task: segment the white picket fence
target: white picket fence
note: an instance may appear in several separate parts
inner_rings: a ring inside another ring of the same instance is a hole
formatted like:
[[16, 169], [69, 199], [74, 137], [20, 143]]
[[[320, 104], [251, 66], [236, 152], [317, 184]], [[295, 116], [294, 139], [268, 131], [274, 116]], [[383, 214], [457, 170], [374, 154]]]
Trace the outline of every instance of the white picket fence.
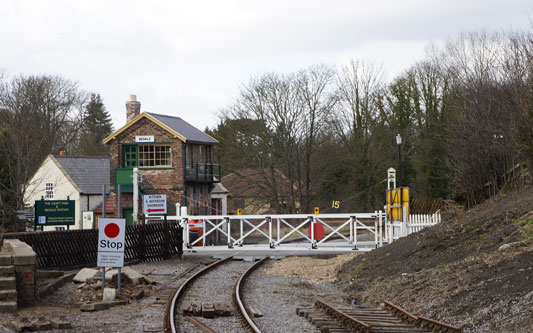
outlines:
[[407, 219], [407, 223], [396, 222], [392, 223], [387, 221], [386, 230], [387, 234], [385, 238], [391, 242], [400, 238], [421, 230], [427, 227], [433, 226], [441, 223], [442, 219], [439, 210], [435, 214], [410, 214]]

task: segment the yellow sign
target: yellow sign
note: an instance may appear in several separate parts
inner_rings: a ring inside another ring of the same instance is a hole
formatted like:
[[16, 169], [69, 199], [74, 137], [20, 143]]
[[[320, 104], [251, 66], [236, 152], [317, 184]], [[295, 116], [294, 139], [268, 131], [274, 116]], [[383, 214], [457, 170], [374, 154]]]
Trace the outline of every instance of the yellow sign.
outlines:
[[242, 215], [242, 209], [237, 209], [237, 215]]
[[314, 213], [315, 215], [319, 215], [319, 207], [314, 207]]
[[395, 220], [402, 220], [404, 211], [406, 215], [409, 215], [409, 188], [407, 187], [396, 189], [391, 189], [387, 191], [387, 216], [390, 221]]

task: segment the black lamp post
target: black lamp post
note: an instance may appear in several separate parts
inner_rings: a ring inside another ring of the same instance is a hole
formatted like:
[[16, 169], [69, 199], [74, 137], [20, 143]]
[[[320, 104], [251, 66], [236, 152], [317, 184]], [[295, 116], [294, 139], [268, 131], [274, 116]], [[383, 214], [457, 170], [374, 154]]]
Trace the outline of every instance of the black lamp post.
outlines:
[[402, 175], [401, 156], [401, 150], [402, 138], [400, 134], [399, 133], [396, 137], [396, 142], [398, 146], [398, 157], [399, 161], [398, 170], [399, 170], [398, 175], [398, 188], [402, 187], [401, 186]]

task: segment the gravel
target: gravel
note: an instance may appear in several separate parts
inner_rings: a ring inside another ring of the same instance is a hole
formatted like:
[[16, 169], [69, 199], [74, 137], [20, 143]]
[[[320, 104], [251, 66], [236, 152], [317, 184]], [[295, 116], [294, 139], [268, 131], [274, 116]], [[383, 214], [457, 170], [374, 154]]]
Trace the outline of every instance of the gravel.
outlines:
[[[133, 287], [124, 285], [125, 292], [129, 289], [134, 290], [144, 287], [145, 297], [139, 300], [130, 298], [128, 305], [118, 306], [103, 311], [89, 312], [80, 312], [79, 303], [93, 298], [97, 301], [101, 301], [101, 290], [86, 289], [82, 291], [78, 289], [78, 284], [68, 283], [36, 304], [36, 306], [21, 308], [16, 313], [2, 313], [0, 317], [0, 323], [7, 323], [21, 317], [34, 318], [40, 317], [49, 318], [64, 316], [72, 324], [73, 328], [68, 330], [54, 330], [49, 332], [135, 332], [162, 331], [164, 316], [166, 308], [166, 301], [171, 293], [182, 283], [184, 279], [175, 279], [177, 275], [196, 265], [206, 258], [198, 258], [183, 260], [178, 258], [160, 262], [149, 262], [131, 266], [140, 273], [154, 273], [146, 275], [151, 279], [157, 282], [156, 286], [148, 285]], [[0, 333], [4, 329], [0, 327]]]
[[[202, 304], [224, 303], [228, 305], [232, 309], [232, 295], [237, 280], [253, 263], [234, 260], [216, 267], [205, 275], [196, 280], [188, 290], [187, 289], [185, 295], [180, 304], [180, 315], [176, 316], [176, 323], [180, 331], [185, 332], [201, 332], [194, 326], [187, 321], [181, 314], [184, 308], [187, 308], [191, 302]], [[229, 317], [216, 317], [212, 319], [198, 318], [199, 320], [220, 333], [227, 332], [245, 332], [240, 323], [237, 316], [236, 315]]]
[[[68, 283], [38, 303], [35, 307], [23, 308], [15, 313], [2, 315], [0, 322], [7, 322], [19, 317], [41, 317], [50, 318], [64, 314], [74, 328], [63, 332], [149, 332], [162, 330], [166, 305], [173, 292], [190, 276], [203, 267], [197, 267], [180, 280], [175, 277], [200, 263], [214, 262], [210, 257], [195, 256], [184, 259], [174, 259], [160, 262], [142, 263], [131, 267], [155, 281], [158, 285], [124, 286], [124, 294], [133, 293], [143, 287], [146, 296], [140, 300], [129, 298], [129, 304], [95, 312], [80, 312], [78, 303], [94, 299], [98, 302], [101, 298], [101, 291], [88, 288], [78, 290], [79, 284]], [[296, 307], [312, 307], [315, 300], [319, 298], [340, 306], [347, 306], [349, 302], [342, 292], [330, 278], [340, 262], [346, 259], [342, 257], [329, 256], [324, 258], [314, 257], [294, 257], [266, 263], [251, 275], [244, 286], [244, 300], [247, 305], [252, 306], [263, 313], [264, 317], [254, 319], [263, 332], [319, 332], [307, 320], [296, 315]], [[186, 298], [180, 306], [188, 306], [192, 300], [201, 303], [225, 303], [233, 310], [232, 297], [233, 290], [238, 277], [254, 263], [239, 261], [233, 261], [227, 265], [216, 268], [205, 276], [186, 293]], [[235, 315], [231, 317], [221, 317], [213, 319], [197, 318], [220, 333], [227, 332], [245, 332]], [[182, 315], [178, 315], [178, 326], [184, 332], [198, 332]], [[51, 332], [62, 332], [55, 330]]]
[[[301, 266], [307, 266], [307, 271], [315, 272], [315, 267], [319, 267], [322, 261], [325, 265], [324, 259], [313, 259], [306, 257], [291, 257], [278, 262], [274, 261], [267, 262], [264, 266], [253, 272], [245, 283], [244, 290], [244, 300], [245, 304], [262, 312], [263, 317], [252, 318], [261, 331], [265, 333], [274, 332], [321, 332], [305, 318], [296, 315], [296, 307], [312, 307], [316, 299], [320, 298], [338, 306], [348, 307], [348, 301], [339, 296], [339, 289], [336, 284], [331, 282], [315, 283], [306, 278], [282, 276], [287, 274], [287, 270], [282, 270], [283, 266], [288, 269], [297, 269]], [[322, 274], [317, 274], [311, 279], [316, 280], [322, 280]], [[273, 272], [279, 272], [281, 275], [273, 275]]]

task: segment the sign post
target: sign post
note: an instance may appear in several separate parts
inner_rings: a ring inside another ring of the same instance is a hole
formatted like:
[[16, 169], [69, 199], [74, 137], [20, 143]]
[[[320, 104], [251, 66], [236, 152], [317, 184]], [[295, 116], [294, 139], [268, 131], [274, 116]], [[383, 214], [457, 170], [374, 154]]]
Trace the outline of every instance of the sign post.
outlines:
[[166, 195], [156, 194], [158, 195], [144, 195], [143, 198], [144, 203], [143, 206], [143, 210], [145, 215], [149, 215], [158, 214], [167, 215], [167, 202]]
[[[105, 287], [105, 267], [110, 267], [119, 268], [123, 267], [124, 261], [125, 239], [125, 227], [126, 223], [125, 219], [99, 218], [99, 225], [98, 249], [97, 266], [99, 267], [103, 267], [104, 271], [102, 285], [103, 290]], [[118, 289], [120, 295], [121, 283], [121, 279], [118, 277]], [[120, 269], [118, 274], [121, 274]]]

